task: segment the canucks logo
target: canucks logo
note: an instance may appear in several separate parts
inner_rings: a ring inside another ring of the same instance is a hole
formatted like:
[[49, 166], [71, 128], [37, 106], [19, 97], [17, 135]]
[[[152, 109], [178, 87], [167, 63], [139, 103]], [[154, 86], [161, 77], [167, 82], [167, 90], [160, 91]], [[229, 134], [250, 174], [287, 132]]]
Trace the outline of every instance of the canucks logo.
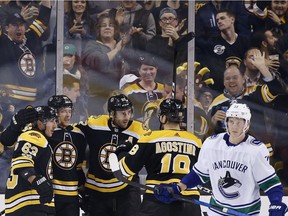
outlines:
[[225, 197], [231, 199], [238, 197], [240, 194], [237, 190], [237, 188], [240, 188], [242, 184], [240, 181], [232, 177], [229, 171], [227, 171], [225, 177], [220, 177], [220, 179], [218, 181], [218, 187], [221, 194]]

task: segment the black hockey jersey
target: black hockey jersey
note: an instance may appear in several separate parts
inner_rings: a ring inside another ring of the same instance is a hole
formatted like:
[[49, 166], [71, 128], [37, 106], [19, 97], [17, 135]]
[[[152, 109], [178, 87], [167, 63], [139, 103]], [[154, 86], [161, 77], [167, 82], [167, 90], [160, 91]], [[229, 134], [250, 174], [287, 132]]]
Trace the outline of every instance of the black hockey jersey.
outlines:
[[0, 54], [0, 90], [6, 93], [11, 103], [18, 107], [23, 107], [32, 104], [30, 103], [36, 100], [37, 90], [43, 82], [44, 76], [43, 70], [40, 66], [42, 54], [42, 48], [36, 45], [41, 44], [41, 38], [48, 25], [51, 9], [43, 6], [41, 6], [38, 18], [31, 24], [25, 34], [26, 38], [22, 44], [12, 41], [6, 34], [0, 35], [0, 46], [2, 51]]
[[[142, 136], [126, 156], [120, 160], [120, 167], [122, 174], [128, 178], [136, 173], [145, 165], [147, 172], [146, 185], [152, 187], [161, 183], [166, 183], [179, 182], [187, 174], [188, 174], [197, 160], [200, 149], [202, 146], [201, 140], [191, 133], [186, 131], [166, 130], [159, 131], [153, 131], [149, 136]], [[195, 188], [184, 191], [182, 195], [199, 195], [199, 192]], [[146, 193], [154, 193], [151, 191], [146, 191]]]
[[68, 126], [66, 129], [60, 128], [55, 129], [52, 137], [48, 139], [49, 143], [53, 150], [53, 158], [52, 162], [53, 172], [53, 185], [56, 204], [58, 200], [62, 202], [69, 202], [78, 201], [78, 180], [82, 180], [83, 185], [85, 179], [79, 178], [83, 176], [78, 176], [78, 172], [82, 171], [82, 165], [84, 158], [85, 154], [86, 142], [84, 134], [80, 130], [79, 128]]
[[142, 129], [142, 124], [137, 121], [130, 121], [126, 129], [117, 128], [112, 126], [111, 121], [107, 115], [103, 115], [99, 116], [92, 116], [88, 118], [87, 122], [77, 125], [85, 135], [90, 150], [89, 167], [85, 187], [87, 190], [93, 193], [97, 192], [106, 193], [111, 193], [119, 191], [125, 188], [128, 185], [119, 181], [115, 178], [110, 168], [108, 159], [110, 153], [115, 152], [117, 145], [124, 142], [126, 140], [132, 140], [132, 143], [136, 143], [140, 136], [148, 132]]
[[47, 139], [39, 131], [31, 130], [22, 133], [18, 138], [17, 142], [15, 146], [11, 164], [11, 169], [10, 176], [7, 182], [5, 197], [5, 215], [10, 216], [16, 216], [26, 214], [32, 211], [40, 211], [50, 213], [54, 213], [54, 199], [49, 203], [43, 204], [45, 205], [40, 204], [39, 196], [37, 192], [31, 185], [28, 181], [24, 179], [17, 175], [17, 171], [21, 169], [30, 168], [34, 168], [37, 175], [41, 175], [46, 177], [48, 179], [52, 180], [51, 171], [51, 160], [52, 150], [48, 143]]

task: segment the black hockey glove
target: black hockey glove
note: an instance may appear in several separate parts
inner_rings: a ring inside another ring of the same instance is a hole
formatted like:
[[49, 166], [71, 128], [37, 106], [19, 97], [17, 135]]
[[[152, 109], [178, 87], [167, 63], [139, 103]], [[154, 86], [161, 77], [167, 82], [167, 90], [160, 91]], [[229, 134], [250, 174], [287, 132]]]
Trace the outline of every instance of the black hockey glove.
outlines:
[[53, 197], [53, 188], [52, 183], [43, 176], [39, 175], [33, 180], [32, 184], [33, 188], [37, 190], [37, 191], [40, 196], [40, 203], [42, 204], [49, 203], [52, 201]]
[[130, 141], [127, 140], [123, 143], [121, 143], [117, 145], [115, 153], [118, 157], [121, 153], [126, 153], [130, 151], [132, 149], [133, 145]]
[[25, 109], [21, 109], [13, 116], [10, 124], [12, 129], [17, 130], [17, 131], [22, 129], [26, 124], [31, 123], [37, 120], [38, 119], [38, 115], [37, 111], [33, 108], [27, 108]]
[[270, 206], [269, 207], [269, 216], [284, 216], [285, 214], [288, 210], [286, 204], [279, 201], [275, 202], [272, 202]]

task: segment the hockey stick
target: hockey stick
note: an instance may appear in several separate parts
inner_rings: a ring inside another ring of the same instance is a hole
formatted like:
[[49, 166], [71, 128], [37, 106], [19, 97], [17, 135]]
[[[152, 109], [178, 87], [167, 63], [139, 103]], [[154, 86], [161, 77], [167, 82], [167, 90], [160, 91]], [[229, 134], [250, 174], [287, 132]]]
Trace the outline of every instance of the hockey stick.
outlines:
[[[117, 155], [114, 153], [110, 153], [109, 158], [109, 164], [112, 171], [114, 175], [118, 180], [128, 184], [135, 187], [146, 190], [150, 190], [152, 191], [155, 189], [152, 187], [150, 187], [146, 185], [141, 184], [137, 182], [134, 182], [129, 180], [123, 176], [119, 166]], [[173, 197], [177, 199], [182, 201], [191, 203], [208, 207], [209, 208], [214, 209], [220, 211], [224, 213], [227, 213], [231, 215], [240, 216], [248, 216], [247, 214], [241, 213], [236, 211], [232, 209], [218, 207], [216, 206], [212, 206], [211, 204], [195, 199], [189, 199], [181, 195], [175, 194], [173, 194]]]

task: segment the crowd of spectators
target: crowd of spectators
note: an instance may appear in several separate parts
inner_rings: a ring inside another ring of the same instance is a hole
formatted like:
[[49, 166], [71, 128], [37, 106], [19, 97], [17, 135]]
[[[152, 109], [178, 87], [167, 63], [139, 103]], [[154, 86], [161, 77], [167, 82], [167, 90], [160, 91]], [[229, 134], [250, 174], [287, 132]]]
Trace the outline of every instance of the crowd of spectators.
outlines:
[[[150, 102], [158, 101], [171, 95], [173, 71], [187, 61], [187, 43], [182, 46], [176, 46], [188, 32], [188, 1], [173, 0], [151, 1], [123, 0], [119, 1], [65, 0], [63, 59], [63, 93], [68, 95], [76, 105], [74, 122], [84, 120], [90, 115], [98, 115], [108, 111], [102, 108], [111, 92], [120, 88], [133, 101], [136, 119], [144, 122], [145, 106]], [[239, 100], [248, 103], [252, 111], [253, 124], [250, 132], [269, 147], [271, 154], [279, 172], [288, 174], [288, 149], [286, 127], [288, 112], [287, 106], [288, 60], [288, 0], [273, 0], [264, 2], [209, 0], [205, 1], [196, 1], [195, 22], [195, 60], [210, 69], [210, 73], [205, 73], [204, 78], [213, 78], [215, 84], [202, 87], [195, 95], [195, 106], [203, 111], [199, 122], [205, 119], [205, 132], [200, 138], [222, 131], [225, 112], [232, 103]], [[1, 37], [0, 41], [1, 51], [0, 66], [0, 92], [1, 112], [11, 115], [20, 108], [47, 100], [56, 90], [56, 73], [62, 73], [53, 68], [57, 59], [50, 62], [44, 49], [44, 41], [53, 36], [51, 49], [56, 53], [57, 30], [49, 27], [50, 10], [45, 7], [46, 1], [18, 1], [1, 1], [0, 13]], [[187, 101], [187, 76], [183, 76], [185, 85], [179, 87], [182, 100]], [[2, 123], [6, 127], [7, 122], [3, 116]], [[284, 186], [288, 186], [287, 178], [283, 180]], [[164, 89], [170, 85], [169, 92]], [[57, 5], [54, 0], [53, 7]]]

